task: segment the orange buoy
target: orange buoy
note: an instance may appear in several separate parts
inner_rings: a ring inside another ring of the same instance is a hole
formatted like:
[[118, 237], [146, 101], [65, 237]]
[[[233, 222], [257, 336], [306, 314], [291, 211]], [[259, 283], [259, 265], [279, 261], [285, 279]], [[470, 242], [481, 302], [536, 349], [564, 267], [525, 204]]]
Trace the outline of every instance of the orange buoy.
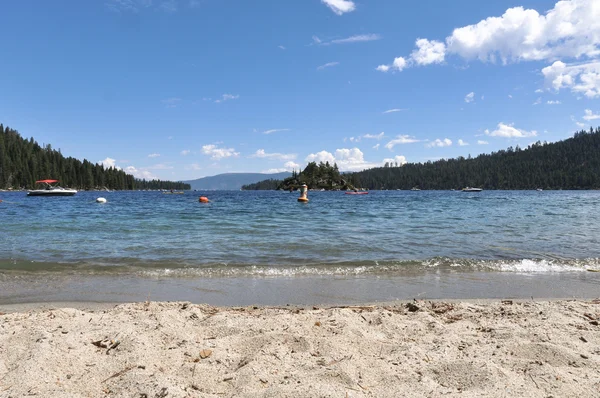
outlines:
[[199, 202], [202, 203], [208, 203], [209, 201], [210, 200], [206, 197], [204, 196], [200, 196], [202, 197], [199, 197]]

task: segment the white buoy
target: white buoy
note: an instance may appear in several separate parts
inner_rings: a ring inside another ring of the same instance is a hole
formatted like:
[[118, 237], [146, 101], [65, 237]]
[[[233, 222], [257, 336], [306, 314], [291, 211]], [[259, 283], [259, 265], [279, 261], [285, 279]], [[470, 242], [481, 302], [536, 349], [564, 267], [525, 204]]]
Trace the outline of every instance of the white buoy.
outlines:
[[99, 203], [105, 203], [108, 201], [105, 198], [101, 197], [100, 197], [96, 199], [96, 202]]

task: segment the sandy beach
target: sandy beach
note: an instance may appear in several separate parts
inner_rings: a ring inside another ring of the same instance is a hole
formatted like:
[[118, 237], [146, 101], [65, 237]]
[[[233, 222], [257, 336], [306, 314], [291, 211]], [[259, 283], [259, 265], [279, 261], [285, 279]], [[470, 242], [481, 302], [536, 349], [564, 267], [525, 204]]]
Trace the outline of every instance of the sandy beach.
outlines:
[[316, 307], [216, 307], [179, 302], [147, 302], [116, 305], [54, 304], [0, 307], [0, 397], [244, 397], [600, 397], [600, 300], [506, 301], [418, 301], [358, 306]]

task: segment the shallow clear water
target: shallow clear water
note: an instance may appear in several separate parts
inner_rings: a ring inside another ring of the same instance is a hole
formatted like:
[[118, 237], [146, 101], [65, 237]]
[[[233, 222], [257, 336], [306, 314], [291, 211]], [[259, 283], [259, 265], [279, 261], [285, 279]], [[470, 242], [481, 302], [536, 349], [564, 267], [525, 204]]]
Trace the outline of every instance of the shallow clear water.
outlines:
[[[171, 195], [158, 192], [81, 192], [73, 197], [26, 197], [24, 192], [0, 192], [0, 270], [4, 275], [25, 272], [57, 272], [61, 273], [189, 277], [394, 274], [411, 275], [439, 270], [455, 272], [486, 271], [519, 272], [576, 272], [600, 268], [600, 191], [487, 191], [476, 193], [453, 191], [373, 191], [366, 195], [346, 195], [342, 192], [309, 192], [309, 204], [297, 203], [297, 193], [272, 192], [216, 191]], [[200, 193], [212, 199], [209, 204], [198, 203]], [[109, 201], [105, 204], [94, 203], [100, 195]]]

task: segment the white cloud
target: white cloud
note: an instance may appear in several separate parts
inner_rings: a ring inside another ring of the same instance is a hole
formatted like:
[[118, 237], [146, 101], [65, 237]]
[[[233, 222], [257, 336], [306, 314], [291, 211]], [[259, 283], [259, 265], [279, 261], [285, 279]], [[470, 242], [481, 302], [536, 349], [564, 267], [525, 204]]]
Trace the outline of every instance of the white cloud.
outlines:
[[371, 148], [374, 148], [372, 149], [378, 150], [380, 146], [379, 142], [378, 144], [377, 144]]
[[305, 161], [308, 162], [313, 162], [313, 161], [318, 163], [321, 162], [328, 162], [332, 163], [336, 160], [335, 159], [334, 155], [329, 152], [323, 150], [314, 154], [310, 154], [306, 157]]
[[387, 149], [392, 150], [396, 145], [401, 144], [405, 144], [418, 142], [421, 141], [407, 135], [400, 135], [394, 139], [388, 142], [385, 146]]
[[105, 169], [112, 168], [114, 168], [118, 170], [121, 170], [121, 168], [116, 165], [116, 160], [112, 158], [108, 157], [103, 160], [97, 162], [97, 164], [102, 165], [103, 165]]
[[383, 132], [380, 133], [375, 135], [373, 134], [367, 134], [363, 135], [364, 138], [369, 139], [374, 139], [381, 140], [385, 135], [385, 133]]
[[[411, 64], [422, 65], [441, 62], [451, 54], [467, 60], [479, 60], [483, 62], [500, 62], [504, 64], [526, 61], [553, 61], [563, 58], [580, 60], [597, 58], [600, 54], [600, 7], [597, 0], [557, 1], [553, 8], [541, 15], [537, 10], [520, 7], [509, 8], [500, 17], [490, 17], [473, 24], [457, 28], [445, 39], [445, 43], [424, 39], [417, 39], [416, 47], [411, 56]], [[589, 97], [599, 96], [598, 90], [600, 77], [597, 70], [580, 78], [582, 87], [579, 89]]]
[[153, 154], [149, 154], [148, 157], [151, 158], [160, 157], [161, 155], [157, 153], [151, 153]]
[[429, 148], [436, 147], [445, 147], [450, 146], [452, 145], [452, 141], [450, 139], [446, 138], [442, 140], [438, 139], [435, 140], [426, 144], [425, 146]]
[[220, 99], [215, 100], [214, 102], [217, 103], [225, 102], [225, 101], [237, 99], [241, 96], [238, 95], [228, 94], [223, 94]]
[[475, 93], [474, 92], [470, 92], [465, 96], [464, 101], [467, 103], [473, 102], [474, 101], [474, 97]]
[[235, 152], [235, 149], [231, 148], [219, 148], [213, 144], [208, 145], [204, 145], [202, 148], [202, 152], [207, 155], [211, 156], [211, 159], [215, 160], [219, 160], [223, 158], [233, 157], [237, 157], [239, 154], [239, 152]]
[[163, 163], [159, 163], [151, 166], [146, 167], [145, 169], [150, 170], [170, 170], [174, 168], [174, 167], [168, 164]]
[[341, 149], [337, 149], [335, 153], [335, 162], [338, 166], [340, 170], [354, 171], [358, 171], [377, 166], [377, 164], [371, 163], [365, 161], [363, 152], [359, 149], [355, 147], [356, 148], [349, 149], [345, 148]]
[[282, 50], [286, 50], [286, 47], [282, 45], [279, 45], [278, 48]]
[[295, 154], [270, 153], [266, 153], [264, 149], [258, 149], [255, 154], [254, 154], [249, 157], [256, 158], [265, 158], [269, 159], [286, 160], [292, 160], [296, 159], [297, 155]]
[[189, 150], [182, 150], [180, 153], [181, 155], [186, 156], [189, 154], [190, 154], [191, 151]]
[[340, 44], [354, 43], [361, 42], [366, 42], [380, 40], [381, 36], [378, 34], [363, 34], [359, 35], [354, 35], [346, 38], [340, 39], [335, 39], [328, 42], [320, 42], [319, 44], [323, 45]]
[[146, 169], [137, 169], [137, 168], [133, 166], [129, 166], [124, 169], [124, 173], [130, 174], [139, 179], [144, 179], [148, 180], [157, 179], [159, 178]]
[[519, 129], [515, 128], [512, 124], [505, 124], [501, 122], [497, 125], [497, 129], [491, 132], [486, 129], [485, 134], [489, 136], [511, 138], [520, 138], [537, 136], [537, 132], [535, 130], [529, 131]]
[[188, 166], [185, 167], [186, 170], [194, 170], [199, 171], [197, 170], [202, 170], [202, 169], [201, 165], [197, 163], [193, 163]]
[[582, 94], [589, 98], [593, 98], [600, 97], [600, 61], [595, 61], [586, 63], [574, 64], [568, 65], [560, 61], [556, 61], [551, 65], [542, 69], [542, 73], [544, 76], [546, 86], [551, 86], [556, 92], [563, 88], [569, 88], [573, 93]]
[[171, 98], [169, 98], [162, 100], [162, 102], [165, 106], [167, 108], [173, 108], [177, 107], [180, 103], [181, 102], [181, 98], [173, 97]]
[[300, 165], [299, 164], [292, 161], [289, 161], [284, 164], [285, 169], [289, 171], [296, 169], [300, 169]]
[[552, 105], [562, 104], [561, 103], [561, 101], [555, 100], [557, 101], [552, 100], [548, 100], [547, 103], [547, 104]]
[[393, 158], [387, 158], [383, 159], [382, 164], [383, 165], [386, 163], [394, 164], [394, 166], [397, 162], [399, 166], [403, 165], [407, 163], [406, 157], [404, 156], [398, 155]]
[[541, 97], [538, 97], [532, 104], [532, 105], [536, 105], [541, 104]]
[[286, 128], [284, 129], [273, 129], [267, 130], [262, 132], [262, 134], [264, 134], [268, 135], [273, 133], [280, 132], [290, 131], [290, 129]]
[[391, 68], [392, 71], [401, 71], [405, 68], [407, 67], [407, 62], [405, 58], [401, 57], [396, 57], [391, 65], [379, 65], [376, 69], [376, 70], [384, 72], [388, 72]]
[[407, 110], [406, 108], [393, 108], [395, 109], [390, 109], [383, 112], [381, 113], [384, 114], [399, 112]]
[[419, 65], [428, 65], [434, 63], [440, 63], [444, 61], [445, 53], [446, 48], [444, 43], [434, 40], [430, 41], [426, 39], [417, 39], [415, 44], [419, 49], [412, 51], [410, 59]]
[[545, 91], [541, 89], [537, 89], [536, 88], [535, 93], [542, 93]]
[[513, 97], [513, 96], [509, 94], [508, 97], [508, 98], [512, 99]]
[[461, 146], [468, 146], [469, 144], [461, 139], [458, 140], [458, 145]]
[[486, 141], [482, 140], [478, 140], [477, 143], [479, 145], [485, 145], [490, 144]]
[[338, 65], [339, 65], [339, 62], [330, 62], [323, 65], [317, 67], [317, 70], [322, 70], [326, 68], [331, 67]]
[[600, 114], [594, 114], [591, 109], [587, 109], [584, 111], [585, 115], [584, 114], [583, 119], [588, 121], [591, 120], [600, 119]]
[[318, 44], [322, 43], [322, 41], [318, 36], [314, 35], [313, 34], [312, 39], [314, 44]]
[[347, 0], [321, 0], [321, 2], [328, 6], [335, 14], [340, 15], [345, 13], [354, 11], [356, 7], [353, 1]]

